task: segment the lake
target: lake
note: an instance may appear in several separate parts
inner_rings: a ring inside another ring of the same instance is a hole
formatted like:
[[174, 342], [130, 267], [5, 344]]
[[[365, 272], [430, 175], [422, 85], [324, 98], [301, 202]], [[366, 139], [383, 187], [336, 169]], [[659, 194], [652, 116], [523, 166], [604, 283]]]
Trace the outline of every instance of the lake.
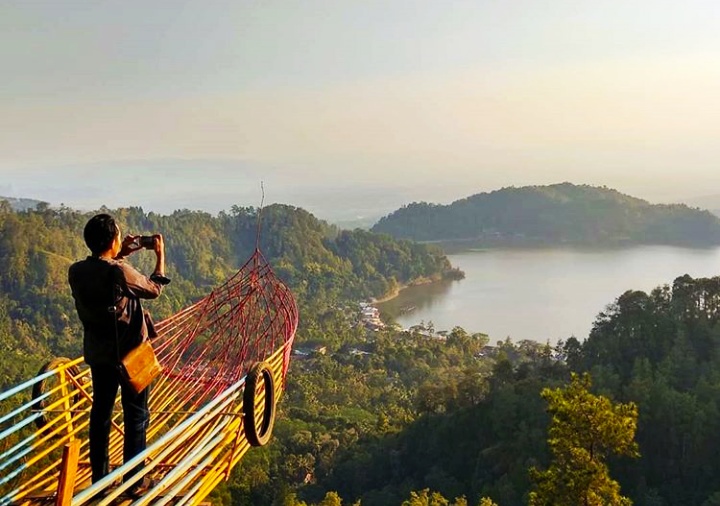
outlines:
[[457, 324], [470, 332], [482, 332], [489, 335], [491, 343], [510, 337], [515, 342], [525, 339], [551, 343], [574, 336], [581, 340], [586, 338], [598, 313], [625, 291], [631, 289], [649, 291], [662, 284], [671, 284], [676, 277], [686, 274], [696, 277], [710, 277], [720, 275], [720, 248], [694, 249], [664, 246], [641, 246], [621, 249], [584, 249], [566, 248], [478, 250], [449, 255], [450, 262], [464, 271], [467, 277], [460, 281], [438, 283], [407, 288], [396, 298], [378, 305], [383, 314], [391, 316], [405, 328], [418, 323], [432, 321], [436, 331], [448, 330]]

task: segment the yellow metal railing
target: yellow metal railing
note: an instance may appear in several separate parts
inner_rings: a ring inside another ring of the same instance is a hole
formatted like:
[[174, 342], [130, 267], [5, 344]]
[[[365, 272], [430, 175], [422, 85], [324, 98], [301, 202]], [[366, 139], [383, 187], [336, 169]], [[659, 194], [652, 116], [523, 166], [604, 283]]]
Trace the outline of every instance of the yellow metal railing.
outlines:
[[[264, 445], [271, 431], [275, 403], [283, 390], [298, 319], [297, 307], [290, 291], [274, 274], [258, 249], [239, 271], [207, 296], [156, 325], [158, 335], [152, 342], [164, 370], [151, 387], [149, 402], [151, 416], [147, 450], [123, 464], [123, 433], [122, 410], [117, 408], [111, 421], [109, 449], [111, 474], [91, 485], [88, 440], [89, 413], [92, 402], [92, 382], [89, 368], [83, 366], [82, 359], [54, 359], [33, 379], [0, 394], [0, 506], [36, 504], [54, 498], [56, 504], [79, 506], [101, 497], [97, 504], [105, 505], [122, 496], [138, 481], [147, 478], [154, 483], [151, 492], [134, 502], [138, 504], [199, 504], [219, 482], [226, 478], [251, 445]], [[145, 464], [141, 471], [123, 483], [123, 475], [140, 464]]]
[[[92, 394], [92, 385], [89, 368], [81, 368], [82, 359], [66, 361], [28, 382], [0, 395], [0, 506], [46, 503], [50, 497], [58, 499], [58, 485], [63, 467], [63, 449], [69, 443], [79, 440], [80, 452], [75, 482], [69, 486], [74, 493], [72, 506], [84, 504], [101, 492], [104, 496], [97, 504], [102, 506], [121, 496], [135, 481], [148, 477], [154, 484], [150, 492], [133, 504], [198, 504], [222, 481], [228, 478], [232, 469], [250, 448], [244, 425], [243, 397], [247, 377], [242, 378], [200, 408], [192, 410], [177, 402], [183, 397], [177, 394], [180, 382], [184, 382], [184, 390], [195, 388], [190, 379], [162, 375], [152, 387], [149, 403], [151, 415], [147, 451], [121, 466], [123, 438], [121, 409], [116, 409], [112, 421], [110, 444], [110, 460], [113, 473], [91, 487], [87, 434]], [[266, 360], [273, 381], [275, 403], [284, 389], [284, 380], [291, 341], [287, 341]], [[262, 380], [254, 394], [256, 431], [261, 431], [267, 424], [263, 417], [266, 395]], [[143, 460], [146, 466], [130, 482], [119, 484], [124, 472]], [[28, 392], [40, 382], [49, 386], [32, 400]]]

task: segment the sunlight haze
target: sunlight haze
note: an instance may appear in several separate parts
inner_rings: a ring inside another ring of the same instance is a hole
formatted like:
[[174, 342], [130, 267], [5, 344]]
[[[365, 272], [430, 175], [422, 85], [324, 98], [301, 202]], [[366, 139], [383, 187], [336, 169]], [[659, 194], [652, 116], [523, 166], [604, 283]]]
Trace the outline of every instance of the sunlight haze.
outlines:
[[265, 182], [268, 199], [303, 206], [323, 217], [388, 211], [414, 200], [445, 202], [510, 185], [547, 184], [565, 181], [607, 186], [655, 202], [679, 201], [718, 193], [720, 152], [715, 136], [720, 129], [719, 3], [708, 1], [508, 1], [337, 1], [206, 1], [151, 2], [7, 1], [0, 3], [0, 62], [4, 70], [0, 109], [0, 195], [33, 198], [80, 207], [139, 205], [164, 212], [183, 207], [216, 212], [234, 205], [259, 205], [261, 180]]

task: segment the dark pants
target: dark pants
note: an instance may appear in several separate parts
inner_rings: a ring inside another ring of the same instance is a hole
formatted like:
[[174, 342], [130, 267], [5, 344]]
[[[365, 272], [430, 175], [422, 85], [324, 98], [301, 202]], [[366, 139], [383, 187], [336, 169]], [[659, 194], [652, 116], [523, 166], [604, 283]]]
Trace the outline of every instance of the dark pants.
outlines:
[[[93, 401], [90, 416], [89, 441], [89, 453], [92, 472], [92, 483], [98, 481], [109, 473], [109, 438], [111, 427], [111, 419], [118, 387], [121, 386], [121, 398], [123, 410], [124, 428], [124, 446], [123, 457], [125, 463], [146, 449], [146, 430], [149, 424], [148, 398], [150, 386], [137, 395], [130, 387], [122, 384], [118, 370], [114, 365], [91, 367], [93, 387]], [[145, 465], [141, 464], [124, 474], [124, 480], [128, 479]]]

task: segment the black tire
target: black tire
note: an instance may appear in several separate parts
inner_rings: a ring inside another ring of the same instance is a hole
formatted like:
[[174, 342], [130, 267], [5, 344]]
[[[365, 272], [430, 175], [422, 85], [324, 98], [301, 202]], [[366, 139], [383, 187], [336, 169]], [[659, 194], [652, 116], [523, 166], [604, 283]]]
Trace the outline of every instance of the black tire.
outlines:
[[[274, 380], [271, 368], [266, 362], [258, 362], [251, 368], [246, 377], [243, 395], [243, 422], [245, 434], [248, 441], [252, 446], [263, 446], [267, 444], [271, 437], [274, 424], [276, 406], [275, 405], [275, 397]], [[256, 412], [255, 403], [256, 390], [261, 377], [264, 384], [265, 396], [262, 414], [263, 418], [259, 430], [257, 417], [260, 413]]]
[[[51, 418], [42, 411], [55, 400], [52, 397], [46, 398], [38, 402], [32, 409], [43, 412], [40, 417], [35, 419], [35, 423], [38, 428], [43, 428]], [[52, 376], [39, 381], [33, 385], [32, 394], [32, 399], [35, 400], [53, 388], [50, 384], [51, 381], [56, 381], [56, 377]], [[60, 366], [69, 362], [70, 358], [58, 357], [51, 360], [41, 367], [37, 374], [37, 376], [56, 369]], [[67, 373], [77, 378], [81, 372], [77, 366], [72, 366], [66, 369]], [[73, 405], [81, 400], [82, 396], [78, 393], [73, 399]]]

